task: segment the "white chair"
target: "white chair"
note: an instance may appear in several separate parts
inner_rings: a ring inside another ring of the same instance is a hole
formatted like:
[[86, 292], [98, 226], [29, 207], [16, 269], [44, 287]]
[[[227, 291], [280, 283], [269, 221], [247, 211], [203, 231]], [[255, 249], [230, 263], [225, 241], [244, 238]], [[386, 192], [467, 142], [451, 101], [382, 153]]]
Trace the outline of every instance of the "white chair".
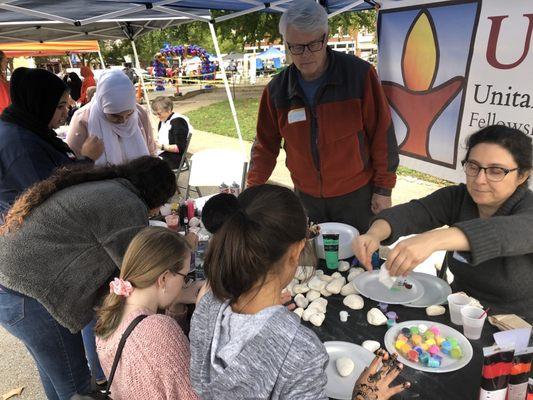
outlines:
[[246, 178], [248, 163], [242, 153], [236, 150], [218, 149], [207, 149], [193, 154], [190, 160], [190, 168], [185, 197], [188, 199], [191, 187], [195, 187], [199, 197], [202, 196], [199, 187], [217, 187], [223, 183], [229, 186], [234, 182], [240, 184], [244, 189]]

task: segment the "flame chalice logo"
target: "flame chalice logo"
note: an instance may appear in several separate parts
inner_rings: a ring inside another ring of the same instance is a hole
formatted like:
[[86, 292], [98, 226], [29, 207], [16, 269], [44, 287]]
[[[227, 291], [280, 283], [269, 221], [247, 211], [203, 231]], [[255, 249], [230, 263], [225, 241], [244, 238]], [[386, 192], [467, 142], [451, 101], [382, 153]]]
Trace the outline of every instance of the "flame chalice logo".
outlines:
[[439, 44], [432, 18], [427, 10], [423, 9], [414, 20], [407, 34], [402, 55], [401, 66], [403, 81], [403, 85], [393, 82], [382, 82], [383, 88], [391, 106], [397, 113], [407, 127], [406, 137], [399, 146], [400, 153], [428, 161], [434, 160], [429, 151], [429, 139], [431, 128], [437, 119], [463, 88], [465, 80], [463, 76], [456, 76], [436, 87], [434, 85], [439, 66]]

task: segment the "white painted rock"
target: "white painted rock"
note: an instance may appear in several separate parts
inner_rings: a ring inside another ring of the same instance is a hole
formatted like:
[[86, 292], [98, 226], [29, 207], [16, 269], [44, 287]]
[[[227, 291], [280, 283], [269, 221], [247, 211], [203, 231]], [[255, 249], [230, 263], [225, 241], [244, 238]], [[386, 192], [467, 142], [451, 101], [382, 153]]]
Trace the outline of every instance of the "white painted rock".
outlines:
[[349, 316], [348, 312], [343, 310], [339, 312], [340, 321], [343, 322], [347, 322], [348, 316]]
[[297, 308], [292, 311], [301, 318], [302, 318], [303, 312], [304, 314], [304, 309], [300, 307]]
[[343, 280], [344, 278], [337, 278], [327, 284], [326, 289], [328, 291], [333, 294], [339, 294], [344, 284]]
[[325, 318], [325, 314], [323, 313], [316, 313], [318, 314], [314, 314], [310, 317], [309, 322], [318, 327], [321, 326]]
[[445, 313], [445, 309], [443, 306], [439, 305], [433, 305], [426, 308], [426, 314], [429, 316], [435, 316], [442, 315]]
[[288, 284], [289, 285], [285, 288], [290, 294], [292, 298], [295, 295], [294, 290], [294, 286], [298, 284], [298, 280], [294, 279]]
[[345, 377], [350, 375], [353, 371], [355, 366], [353, 361], [350, 358], [346, 357], [341, 357], [336, 360], [336, 367], [338, 372], [340, 376]]
[[319, 276], [320, 277], [322, 275], [324, 275], [324, 271], [319, 269], [316, 269], [315, 272], [315, 276]]
[[337, 271], [343, 272], [348, 271], [350, 268], [350, 264], [346, 261], [339, 261], [337, 269], [339, 270]]
[[343, 275], [339, 273], [341, 272], [335, 272], [330, 276], [334, 279], [337, 278], [341, 278], [342, 276]]
[[306, 293], [310, 290], [307, 284], [298, 284], [293, 286], [293, 292], [296, 294], [302, 293]]
[[294, 301], [297, 306], [305, 309], [309, 304], [309, 301], [303, 294], [299, 293], [294, 297]]
[[424, 324], [419, 324], [418, 326], [419, 332], [420, 334], [424, 334], [428, 329], [428, 326]]
[[302, 316], [301, 318], [305, 321], [309, 321], [312, 315], [319, 313], [313, 308], [309, 307], [303, 311]]
[[381, 346], [379, 342], [372, 340], [367, 340], [362, 343], [362, 347], [373, 353], [378, 350]]
[[323, 298], [318, 298], [309, 304], [308, 308], [310, 309], [314, 309], [316, 313], [325, 313], [327, 308], [328, 300], [327, 300]]
[[297, 269], [294, 277], [300, 281], [308, 279], [313, 275], [314, 271], [314, 267], [312, 266], [299, 266]]
[[351, 294], [358, 294], [358, 292], [354, 285], [350, 282], [348, 283], [342, 287], [340, 294], [344, 296], [347, 296]]
[[331, 291], [330, 293], [325, 287], [324, 289], [320, 291], [321, 296], [326, 297], [328, 297], [332, 295]]
[[376, 326], [385, 325], [387, 321], [387, 317], [377, 308], [373, 308], [368, 311], [367, 316], [367, 320], [369, 324]]
[[359, 310], [363, 308], [364, 306], [364, 301], [362, 297], [356, 294], [352, 294], [347, 296], [343, 299], [343, 304], [354, 310]]
[[356, 278], [354, 277], [356, 277], [365, 271], [363, 268], [357, 267], [359, 268], [351, 268], [347, 278], [348, 282], [350, 282]]
[[320, 279], [320, 277], [316, 276], [314, 276], [307, 284], [310, 289], [315, 290], [319, 292], [326, 287], [327, 283], [326, 281]]
[[306, 299], [310, 302], [311, 302], [316, 299], [320, 297], [320, 292], [315, 290], [310, 290], [310, 291], [306, 293]]
[[332, 276], [324, 274], [323, 274], [319, 276], [320, 279], [328, 283], [332, 281], [334, 278]]

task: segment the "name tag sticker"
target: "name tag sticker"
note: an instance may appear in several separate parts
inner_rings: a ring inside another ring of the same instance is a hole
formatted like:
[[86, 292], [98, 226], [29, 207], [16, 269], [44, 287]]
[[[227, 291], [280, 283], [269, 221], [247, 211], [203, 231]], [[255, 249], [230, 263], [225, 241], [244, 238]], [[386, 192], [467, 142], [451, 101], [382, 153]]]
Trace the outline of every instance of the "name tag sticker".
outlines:
[[306, 121], [306, 112], [305, 108], [301, 108], [297, 109], [294, 109], [288, 112], [288, 123], [290, 124], [303, 121]]

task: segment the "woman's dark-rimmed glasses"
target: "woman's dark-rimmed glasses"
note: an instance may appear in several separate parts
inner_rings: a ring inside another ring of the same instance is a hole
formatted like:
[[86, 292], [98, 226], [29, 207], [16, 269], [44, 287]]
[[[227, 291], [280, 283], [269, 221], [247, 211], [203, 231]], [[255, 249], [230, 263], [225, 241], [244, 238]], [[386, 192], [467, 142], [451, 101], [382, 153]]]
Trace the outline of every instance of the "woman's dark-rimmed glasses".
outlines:
[[518, 168], [511, 169], [500, 167], [482, 167], [476, 163], [471, 161], [463, 161], [462, 163], [465, 174], [470, 177], [477, 177], [482, 169], [483, 170], [488, 181], [497, 182], [501, 181], [511, 172], [518, 170]]

